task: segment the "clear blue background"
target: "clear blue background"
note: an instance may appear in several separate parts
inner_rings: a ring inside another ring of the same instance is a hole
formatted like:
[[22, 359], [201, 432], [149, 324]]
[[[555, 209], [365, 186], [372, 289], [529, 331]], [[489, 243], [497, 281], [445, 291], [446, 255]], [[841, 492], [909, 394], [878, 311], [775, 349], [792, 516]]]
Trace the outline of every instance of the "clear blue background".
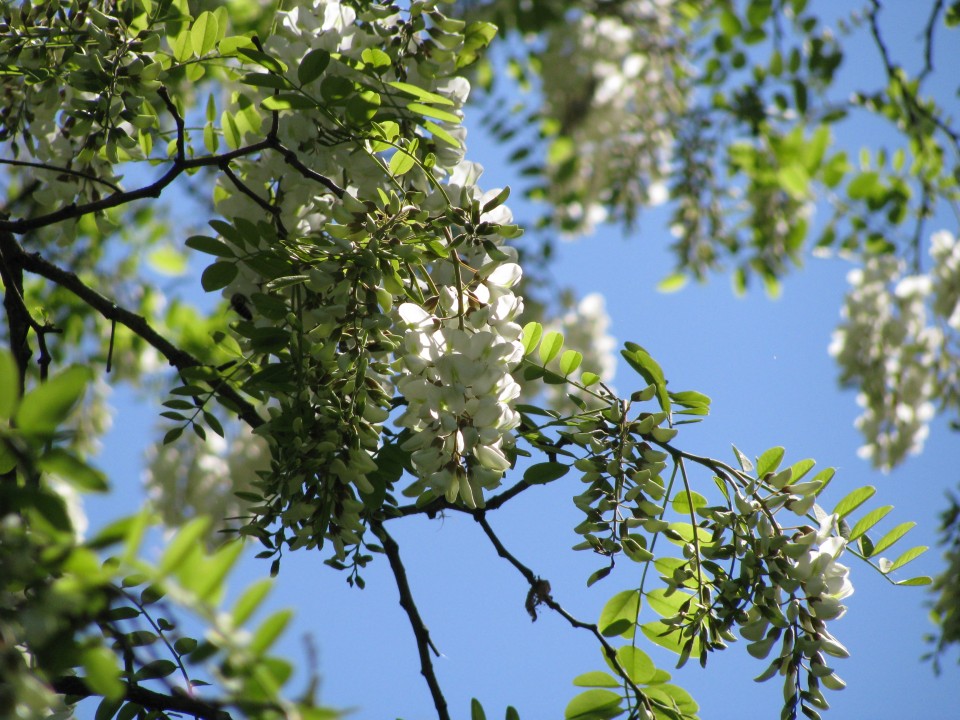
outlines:
[[[673, 267], [665, 248], [671, 241], [661, 214], [642, 218], [641, 231], [626, 240], [618, 228], [600, 228], [593, 238], [558, 245], [555, 279], [584, 293], [604, 292], [617, 340], [641, 342], [662, 365], [673, 389], [696, 389], [713, 397], [712, 414], [704, 424], [684, 428], [677, 442], [684, 449], [732, 461], [731, 443], [753, 457], [775, 444], [787, 447], [787, 463], [808, 457], [839, 470], [823, 504], [829, 507], [854, 487], [870, 484], [879, 488], [872, 505], [895, 504], [883, 527], [911, 519], [919, 524], [895, 550], [921, 544], [935, 546], [939, 512], [946, 508], [945, 491], [957, 487], [960, 447], [942, 419], [935, 422], [923, 454], [887, 476], [875, 472], [855, 454], [862, 441], [852, 423], [858, 412], [853, 393], [837, 390], [837, 369], [825, 350], [836, 325], [850, 265], [840, 260], [809, 260], [805, 268], [786, 279], [782, 298], [771, 302], [758, 291], [736, 300], [725, 277], [666, 296], [653, 288]], [[527, 583], [495, 553], [471, 518], [454, 513], [433, 521], [418, 517], [389, 524], [398, 541], [419, 608], [443, 657], [434, 662], [454, 718], [469, 717], [469, 699], [476, 695], [495, 719], [512, 703], [524, 719], [559, 718], [576, 689], [570, 683], [577, 674], [605, 666], [593, 637], [546, 610], [534, 624], [524, 609]], [[349, 589], [343, 575], [324, 566], [317, 552], [286, 555], [269, 607], [295, 607], [298, 614], [279, 649], [301, 664], [301, 681], [308, 673], [304, 640], [309, 634], [318, 651], [322, 703], [355, 709], [356, 720], [435, 718], [427, 688], [420, 674], [415, 642], [386, 562], [380, 557], [365, 574], [367, 590]], [[926, 617], [931, 596], [925, 589], [893, 587], [873, 570], [849, 556], [856, 593], [848, 601], [849, 613], [832, 627], [853, 657], [835, 664], [849, 688], [828, 694], [828, 718], [890, 720], [911, 717], [940, 720], [960, 717], [960, 673], [951, 654], [940, 678], [919, 657], [929, 649], [921, 637], [933, 629]], [[582, 487], [573, 474], [552, 485], [532, 488], [489, 519], [518, 558], [551, 582], [555, 599], [580, 619], [595, 621], [605, 599], [619, 590], [637, 586], [639, 567], [624, 560], [612, 576], [587, 591], [585, 578], [600, 565], [600, 557], [568, 550], [579, 538], [571, 529], [582, 518], [570, 500]], [[704, 719], [778, 718], [782, 700], [778, 679], [759, 685], [750, 680], [767, 666], [745, 654], [742, 642], [712, 658], [705, 672], [694, 663], [673, 676], [698, 699]], [[117, 494], [87, 503], [94, 526], [140, 504], [142, 451], [153, 436], [156, 409], [139, 405], [122, 390], [115, 395], [116, 415], [100, 461], [114, 482]], [[916, 58], [923, 20], [914, 3], [892, 3], [884, 24], [893, 53]], [[484, 188], [516, 183], [504, 149], [493, 145], [475, 122], [469, 122], [468, 156], [485, 164]], [[871, 45], [848, 44], [843, 80], [851, 87], [874, 85], [879, 59]], [[844, 128], [838, 137], [853, 150], [891, 137], [878, 122]], [[943, 565], [936, 547], [898, 573], [899, 578], [936, 573]], [[937, 61], [941, 78], [960, 62], [955, 36], [943, 35]], [[269, 571], [266, 561], [246, 560], [232, 581], [234, 592]], [[624, 395], [644, 384], [621, 361], [615, 384]], [[534, 216], [515, 195], [509, 202], [520, 219]], [[675, 657], [649, 649], [659, 665], [672, 670]], [[948, 82], [936, 88], [941, 101], [956, 97]], [[713, 488], [707, 475], [697, 473], [692, 481]]]

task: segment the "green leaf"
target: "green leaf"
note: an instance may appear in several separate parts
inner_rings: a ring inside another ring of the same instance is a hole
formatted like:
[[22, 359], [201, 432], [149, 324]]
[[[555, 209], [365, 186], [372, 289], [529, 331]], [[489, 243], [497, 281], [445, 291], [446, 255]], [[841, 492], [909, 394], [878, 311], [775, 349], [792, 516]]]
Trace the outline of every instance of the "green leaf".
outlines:
[[98, 646], [84, 650], [81, 656], [81, 661], [86, 673], [85, 683], [97, 694], [102, 695], [107, 699], [118, 700], [123, 697], [126, 688], [121, 680], [121, 671], [115, 654], [107, 648]]
[[563, 345], [564, 341], [563, 335], [559, 332], [555, 331], [549, 331], [544, 336], [540, 345], [540, 349], [539, 353], [542, 364], [545, 365], [558, 355]]
[[231, 283], [238, 276], [238, 268], [236, 263], [232, 262], [222, 262], [218, 261], [207, 267], [203, 272], [201, 279], [201, 285], [205, 291], [210, 292], [222, 289]]
[[234, 150], [238, 149], [242, 143], [242, 134], [233, 115], [229, 112], [225, 110], [221, 115], [221, 129], [226, 142], [229, 147]]
[[578, 368], [582, 362], [583, 356], [580, 352], [573, 350], [565, 350], [561, 356], [559, 363], [559, 367], [561, 372], [564, 376], [568, 376]]
[[656, 286], [657, 291], [664, 293], [670, 293], [678, 291], [686, 285], [689, 279], [687, 274], [680, 272], [674, 272], [662, 279]]
[[174, 40], [171, 44], [174, 58], [179, 63], [183, 63], [192, 58], [194, 53], [191, 34], [185, 28]]
[[923, 586], [932, 584], [933, 580], [930, 576], [919, 576], [905, 580], [895, 582], [895, 584], [899, 586]]
[[263, 578], [247, 588], [235, 604], [232, 613], [232, 618], [234, 625], [238, 627], [245, 623], [261, 604], [269, 592], [272, 586], [272, 581], [267, 578]]
[[159, 659], [150, 662], [143, 666], [135, 673], [134, 678], [137, 681], [156, 679], [167, 677], [176, 671], [177, 665], [172, 661], [165, 659]]
[[875, 525], [889, 513], [893, 508], [892, 504], [872, 510], [855, 524], [848, 539], [851, 542], [857, 539]]
[[188, 655], [197, 647], [198, 643], [196, 639], [189, 637], [180, 637], [174, 643], [174, 650], [181, 655]]
[[774, 447], [761, 454], [757, 461], [756, 472], [758, 477], [762, 478], [768, 473], [776, 471], [780, 465], [785, 454], [785, 449], [782, 447]]
[[521, 720], [518, 711], [512, 706], [508, 706], [506, 710], [505, 720]]
[[657, 389], [657, 397], [662, 410], [667, 413], [669, 419], [671, 415], [671, 402], [667, 388], [664, 373], [659, 365], [643, 347], [628, 341], [621, 353], [628, 363], [647, 383], [655, 385]]
[[[683, 652], [683, 646], [689, 638], [684, 638], [678, 627], [668, 625], [659, 620], [643, 624], [640, 629], [647, 638], [656, 644], [679, 655]], [[689, 655], [699, 656], [701, 644], [698, 638], [695, 638]]]
[[118, 698], [104, 697], [97, 707], [93, 720], [111, 720], [117, 713], [120, 709], [124, 701], [122, 697]]
[[667, 618], [675, 616], [679, 613], [681, 607], [693, 597], [689, 594], [681, 591], [675, 591], [669, 594], [667, 588], [657, 588], [646, 593], [647, 604], [658, 614]]
[[871, 486], [865, 486], [856, 489], [851, 492], [840, 501], [833, 510], [833, 513], [837, 514], [841, 519], [857, 508], [873, 496], [877, 490]]
[[423, 124], [423, 127], [433, 134], [437, 138], [441, 140], [455, 148], [461, 148], [461, 142], [448, 131], [430, 120]]
[[237, 53], [244, 58], [270, 71], [282, 74], [288, 70], [287, 65], [278, 59], [260, 51], [251, 46], [237, 47]]
[[486, 716], [484, 711], [480, 703], [476, 698], [471, 698], [471, 720], [486, 720]]
[[408, 110], [423, 116], [429, 117], [446, 122], [454, 124], [460, 124], [461, 118], [455, 114], [419, 103], [410, 103], [407, 107]]
[[168, 574], [173, 571], [192, 553], [198, 551], [202, 544], [202, 540], [210, 527], [210, 517], [202, 516], [194, 519], [180, 529], [167, 547], [160, 561], [158, 568], [162, 574]]
[[269, 616], [255, 631], [248, 646], [248, 650], [255, 655], [261, 655], [270, 648], [289, 623], [293, 614], [291, 610], [283, 609]]
[[525, 355], [531, 354], [537, 347], [541, 339], [543, 333], [543, 329], [541, 324], [537, 322], [529, 322], [524, 327], [522, 333], [522, 341]]
[[619, 680], [608, 673], [603, 671], [591, 671], [577, 676], [573, 681], [574, 685], [580, 687], [609, 688], [615, 688], [620, 687], [622, 681]]
[[742, 471], [746, 473], [750, 473], [754, 470], [754, 466], [747, 456], [743, 453], [733, 444], [732, 448], [740, 466]]
[[147, 255], [147, 260], [152, 269], [161, 274], [175, 277], [183, 275], [186, 271], [187, 267], [187, 259], [183, 254], [174, 248], [167, 246], [162, 246], [154, 249]]
[[219, 257], [234, 258], [235, 254], [233, 250], [226, 243], [219, 239], [206, 236], [195, 235], [190, 237], [185, 241], [185, 245], [190, 248], [201, 252]]
[[895, 527], [878, 540], [873, 547], [870, 556], [878, 554], [890, 547], [899, 540], [916, 525], [916, 522], [909, 521], [900, 524]]
[[564, 476], [569, 472], [570, 467], [562, 463], [549, 461], [532, 465], [528, 467], [523, 476], [524, 483], [532, 484], [545, 484]]
[[707, 506], [707, 499], [699, 493], [692, 491], [682, 490], [673, 498], [672, 505], [675, 511], [680, 514], [689, 516], [691, 509], [695, 512], [700, 508]]
[[386, 84], [416, 98], [423, 102], [451, 106], [455, 105], [454, 101], [440, 95], [430, 92], [419, 87], [405, 82], [397, 81], [393, 81]]
[[780, 168], [777, 174], [777, 179], [781, 187], [794, 199], [802, 201], [809, 195], [810, 177], [803, 165], [794, 164]]
[[361, 54], [361, 60], [367, 65], [371, 67], [376, 71], [380, 71], [391, 66], [392, 61], [389, 55], [379, 48], [371, 47], [363, 50]]
[[401, 176], [406, 173], [414, 167], [416, 163], [416, 158], [412, 155], [402, 150], [398, 149], [391, 158], [389, 165], [389, 169], [392, 175], [397, 176]]
[[351, 121], [359, 125], [363, 125], [369, 122], [377, 113], [381, 105], [381, 100], [380, 95], [373, 91], [369, 90], [365, 90], [355, 94], [347, 101], [346, 107], [347, 115]]
[[271, 95], [267, 97], [262, 101], [261, 106], [265, 109], [271, 111], [294, 110], [311, 110], [317, 107], [316, 102], [305, 96], [298, 93], [280, 93], [275, 95]]
[[900, 555], [890, 566], [885, 572], [892, 572], [904, 566], [921, 555], [929, 549], [928, 546], [918, 546], [910, 549]]
[[652, 681], [656, 673], [656, 668], [651, 658], [644, 652], [635, 646], [625, 645], [617, 649], [617, 659], [631, 680], [637, 684], [645, 684]]
[[7, 348], [0, 348], [0, 420], [9, 420], [14, 416], [20, 397], [19, 377], [20, 373], [16, 361]]
[[219, 30], [218, 21], [215, 15], [209, 11], [205, 11], [197, 18], [192, 27], [190, 32], [193, 50], [200, 56], [202, 56], [214, 49], [219, 38]]
[[598, 689], [590, 689], [574, 697], [567, 706], [564, 712], [564, 720], [602, 720], [615, 717], [621, 713], [620, 705], [622, 700], [621, 695], [608, 690]]
[[235, 541], [218, 548], [213, 556], [203, 564], [203, 574], [199, 577], [192, 577], [190, 584], [184, 583], [187, 587], [194, 590], [202, 601], [213, 601], [222, 588], [223, 583], [227, 575], [239, 558], [243, 548], [242, 542]]
[[591, 372], [583, 372], [581, 376], [581, 382], [584, 387], [589, 387], [599, 382], [601, 377], [595, 373]]
[[603, 636], [612, 637], [631, 633], [635, 625], [640, 608], [641, 598], [639, 590], [633, 589], [619, 592], [606, 602], [599, 618], [598, 627]]
[[25, 394], [16, 413], [16, 424], [23, 434], [47, 435], [53, 433], [68, 417], [72, 409], [79, 401], [92, 374], [88, 367], [72, 366], [54, 376]]
[[54, 447], [48, 451], [38, 460], [37, 465], [40, 470], [56, 475], [81, 492], [104, 492], [108, 490], [108, 484], [104, 475], [64, 448]]
[[297, 69], [297, 75], [299, 81], [303, 86], [319, 78], [328, 67], [330, 60], [330, 53], [324, 49], [316, 48], [309, 51], [302, 59]]

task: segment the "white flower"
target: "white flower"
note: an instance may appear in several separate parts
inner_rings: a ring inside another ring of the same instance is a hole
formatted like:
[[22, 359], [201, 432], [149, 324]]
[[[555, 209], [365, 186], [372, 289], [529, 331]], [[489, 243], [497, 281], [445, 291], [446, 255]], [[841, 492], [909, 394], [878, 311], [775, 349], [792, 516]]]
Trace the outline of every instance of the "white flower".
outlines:
[[834, 514], [827, 517], [823, 520], [819, 531], [813, 538], [806, 553], [796, 560], [790, 572], [792, 578], [801, 582], [813, 615], [823, 620], [828, 620], [842, 616], [846, 608], [839, 602], [852, 594], [854, 589], [849, 577], [849, 567], [836, 562], [846, 548], [846, 541], [836, 533], [838, 516]]

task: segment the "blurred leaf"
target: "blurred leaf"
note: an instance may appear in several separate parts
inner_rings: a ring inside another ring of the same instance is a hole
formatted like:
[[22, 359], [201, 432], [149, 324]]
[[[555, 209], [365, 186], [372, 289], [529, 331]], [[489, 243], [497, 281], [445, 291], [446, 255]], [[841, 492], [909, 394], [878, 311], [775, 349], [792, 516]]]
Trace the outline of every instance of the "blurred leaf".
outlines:
[[85, 390], [86, 384], [92, 377], [92, 372], [88, 367], [72, 366], [29, 391], [23, 398], [16, 414], [16, 424], [23, 434], [50, 435], [65, 421]]
[[116, 655], [110, 650], [104, 647], [97, 646], [83, 651], [81, 659], [86, 676], [85, 682], [94, 692], [111, 700], [118, 700], [123, 697], [125, 690], [124, 685], [120, 678], [121, 672]]
[[8, 420], [12, 418], [19, 403], [20, 392], [19, 387], [19, 371], [15, 359], [6, 347], [0, 349], [0, 420]]
[[81, 492], [104, 492], [108, 490], [108, 485], [104, 475], [81, 460], [73, 454], [62, 448], [56, 447], [48, 451], [38, 460], [37, 465], [40, 470], [54, 474]]

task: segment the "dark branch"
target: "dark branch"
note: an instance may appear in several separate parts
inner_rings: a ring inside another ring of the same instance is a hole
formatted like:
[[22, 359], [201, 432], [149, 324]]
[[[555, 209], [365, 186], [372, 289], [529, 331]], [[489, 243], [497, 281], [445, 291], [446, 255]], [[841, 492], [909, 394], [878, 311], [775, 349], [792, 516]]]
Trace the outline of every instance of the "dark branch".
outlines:
[[29, 331], [32, 325], [32, 320], [23, 301], [23, 266], [18, 253], [19, 247], [14, 237], [9, 233], [0, 231], [0, 276], [4, 289], [3, 305], [5, 310], [10, 349], [16, 361], [20, 375], [20, 392], [22, 396], [26, 373], [31, 353], [28, 341]]
[[[421, 506], [414, 504], [400, 506], [392, 510], [393, 514], [386, 516], [383, 520], [389, 520], [394, 518], [425, 514], [431, 517], [445, 510], [450, 510], [472, 514], [473, 510], [448, 502], [445, 498], [441, 497]], [[532, 486], [522, 479], [514, 485], [501, 493], [491, 496], [485, 503], [485, 510], [497, 510], [507, 502]]]
[[[151, 710], [178, 712], [203, 720], [231, 720], [231, 716], [220, 703], [202, 700], [184, 695], [173, 694], [168, 695], [149, 690], [140, 686], [124, 683], [125, 693], [123, 698]], [[84, 698], [100, 695], [89, 688], [82, 678], [73, 676], [66, 676], [54, 680], [52, 685], [55, 692], [79, 698]]]
[[[549, 591], [549, 582], [537, 576], [533, 571], [518, 560], [503, 544], [486, 519], [484, 511], [478, 510], [473, 513], [474, 518], [479, 524], [499, 555], [516, 568], [529, 584], [537, 604], [542, 603], [565, 619], [572, 627], [587, 630], [593, 634], [601, 645], [605, 654], [617, 672], [636, 696], [639, 702], [649, 704], [649, 699], [629, 676], [618, 660], [616, 650], [602, 634], [596, 624], [584, 622], [573, 616], [554, 600]], [[528, 610], [533, 614], [530, 608], [530, 602], [528, 598]]]
[[67, 174], [105, 185], [115, 192], [122, 192], [121, 188], [113, 183], [85, 172], [74, 170], [69, 168], [56, 166], [45, 163], [10, 159], [4, 159], [0, 158], [0, 164], [23, 167], [27, 167], [55, 172], [61, 174]]
[[294, 152], [286, 147], [273, 135], [268, 138], [271, 147], [282, 155], [285, 161], [296, 169], [305, 177], [315, 181], [323, 185], [339, 198], [343, 198], [344, 190], [331, 180], [325, 176], [311, 169], [302, 163]]
[[[62, 269], [46, 260], [38, 253], [27, 253], [14, 241], [11, 249], [16, 253], [14, 257], [23, 270], [45, 277], [70, 291], [107, 319], [120, 323], [138, 335], [160, 352], [170, 364], [182, 372], [186, 369], [203, 365], [198, 358], [176, 346], [157, 332], [145, 318], [121, 307], [85, 284], [76, 274]], [[253, 406], [224, 380], [213, 384], [213, 389], [222, 401], [236, 412], [238, 416], [252, 428], [258, 427], [264, 422]]]
[[241, 180], [231, 169], [228, 163], [224, 163], [220, 168], [235, 187], [243, 194], [249, 198], [266, 212], [272, 216], [277, 227], [278, 232], [281, 238], [286, 237], [288, 233], [282, 222], [280, 208], [272, 204], [258, 195]]
[[431, 651], [439, 657], [439, 653], [430, 638], [428, 630], [424, 624], [414, 600], [407, 578], [405, 569], [399, 554], [399, 547], [396, 542], [379, 521], [371, 521], [370, 525], [371, 529], [382, 545], [389, 562], [396, 581], [400, 597], [400, 604], [408, 616], [415, 636], [419, 654], [421, 670], [431, 692], [439, 720], [450, 720], [447, 704], [436, 676], [430, 655]]
[[934, 35], [938, 18], [943, 8], [943, 0], [936, 0], [929, 16], [927, 24], [924, 31], [924, 66], [919, 76], [921, 83], [933, 70], [933, 55]]

